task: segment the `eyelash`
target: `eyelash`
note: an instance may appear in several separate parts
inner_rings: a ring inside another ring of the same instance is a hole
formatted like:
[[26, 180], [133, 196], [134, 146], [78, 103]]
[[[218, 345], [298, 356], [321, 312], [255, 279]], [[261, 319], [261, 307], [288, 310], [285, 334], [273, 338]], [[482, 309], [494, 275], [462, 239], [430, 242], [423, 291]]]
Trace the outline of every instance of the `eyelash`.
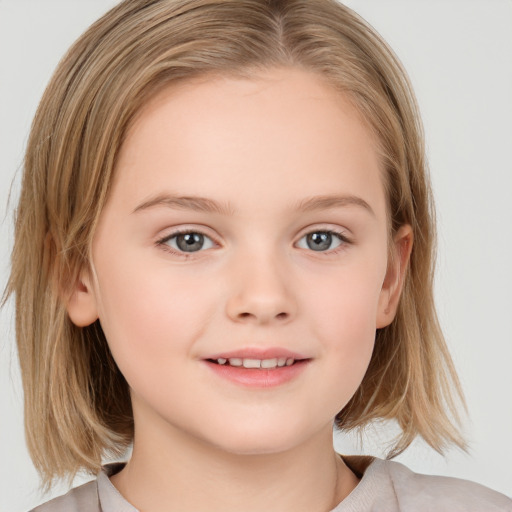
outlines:
[[[168, 242], [179, 235], [194, 234], [198, 234], [212, 241], [213, 245], [218, 245], [214, 239], [200, 230], [188, 229], [184, 229], [180, 230], [177, 230], [156, 241], [156, 245], [165, 251], [178, 256], [188, 258], [196, 254], [205, 251], [203, 250], [187, 252], [175, 250], [168, 245]], [[347, 245], [350, 245], [354, 242], [347, 236], [345, 232], [332, 229], [317, 229], [308, 232], [301, 236], [299, 241], [311, 234], [318, 233], [324, 233], [336, 237], [340, 242], [339, 246], [333, 249], [325, 251], [314, 251], [313, 249], [309, 249], [310, 252], [326, 256], [335, 255], [347, 249]]]

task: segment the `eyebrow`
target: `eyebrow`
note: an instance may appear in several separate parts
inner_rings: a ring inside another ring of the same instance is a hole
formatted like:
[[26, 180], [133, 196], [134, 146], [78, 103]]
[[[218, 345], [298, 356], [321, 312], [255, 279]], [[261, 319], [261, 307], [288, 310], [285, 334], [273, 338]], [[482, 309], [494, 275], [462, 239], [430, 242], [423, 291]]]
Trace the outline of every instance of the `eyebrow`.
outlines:
[[[135, 208], [132, 213], [146, 210], [158, 206], [164, 206], [175, 209], [191, 210], [209, 213], [215, 213], [228, 216], [235, 214], [235, 209], [228, 203], [223, 204], [207, 198], [196, 196], [175, 196], [166, 194], [162, 194], [146, 200]], [[308, 212], [348, 206], [358, 206], [368, 211], [371, 215], [376, 216], [370, 205], [363, 199], [357, 196], [351, 195], [323, 195], [321, 196], [316, 196], [299, 201], [296, 205], [296, 210], [301, 211]]]
[[228, 204], [222, 204], [211, 199], [195, 196], [175, 196], [164, 194], [150, 199], [142, 203], [134, 209], [132, 213], [134, 213], [158, 206], [165, 206], [175, 209], [179, 209], [199, 211], [209, 213], [217, 213], [223, 215], [231, 215], [234, 213], [234, 209]]
[[369, 203], [360, 197], [352, 195], [324, 195], [320, 196], [316, 196], [300, 201], [297, 206], [297, 209], [308, 212], [311, 211], [323, 210], [340, 207], [354, 206], [358, 206], [364, 209], [369, 213], [375, 217], [375, 213], [369, 204]]

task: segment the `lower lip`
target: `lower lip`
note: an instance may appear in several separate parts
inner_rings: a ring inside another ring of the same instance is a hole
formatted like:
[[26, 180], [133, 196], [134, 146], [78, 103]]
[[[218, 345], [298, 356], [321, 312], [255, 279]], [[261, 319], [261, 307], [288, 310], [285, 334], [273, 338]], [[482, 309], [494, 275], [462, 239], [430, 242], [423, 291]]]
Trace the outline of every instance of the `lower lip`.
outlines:
[[268, 388], [282, 385], [298, 377], [304, 371], [310, 360], [302, 360], [296, 362], [290, 366], [277, 367], [272, 369], [255, 369], [240, 367], [235, 367], [227, 364], [222, 365], [206, 361], [207, 366], [219, 376], [232, 382], [246, 387], [261, 388]]

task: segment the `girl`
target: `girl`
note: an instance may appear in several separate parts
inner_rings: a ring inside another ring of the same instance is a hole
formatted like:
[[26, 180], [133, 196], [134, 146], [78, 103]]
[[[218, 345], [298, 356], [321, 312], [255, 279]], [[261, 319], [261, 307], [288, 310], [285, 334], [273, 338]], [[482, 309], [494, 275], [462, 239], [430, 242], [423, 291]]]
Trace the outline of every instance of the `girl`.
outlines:
[[133, 453], [127, 465], [105, 467], [97, 480], [44, 507], [40, 510], [235, 510], [333, 510], [510, 509], [510, 499], [466, 482], [415, 476], [398, 463], [338, 457], [333, 451], [331, 429], [351, 430], [377, 419], [395, 419], [403, 431], [389, 455], [402, 452], [418, 434], [440, 452], [447, 443], [464, 444], [450, 418], [457, 414], [450, 387], [459, 388], [436, 321], [432, 300], [432, 219], [418, 118], [405, 74], [385, 44], [349, 10], [332, 2], [198, 1], [125, 1], [94, 25], [63, 60], [41, 103], [28, 146], [23, 187], [18, 211], [10, 290], [16, 293], [18, 341], [25, 387], [28, 445], [46, 482], [84, 468], [98, 474], [103, 454], [120, 453], [133, 442]]

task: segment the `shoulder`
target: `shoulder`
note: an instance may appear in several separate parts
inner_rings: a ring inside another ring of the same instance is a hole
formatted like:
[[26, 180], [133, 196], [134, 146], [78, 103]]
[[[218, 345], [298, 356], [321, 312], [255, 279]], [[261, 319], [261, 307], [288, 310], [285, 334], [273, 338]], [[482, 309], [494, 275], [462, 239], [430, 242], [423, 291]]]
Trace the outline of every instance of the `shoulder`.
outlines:
[[512, 512], [512, 499], [502, 494], [476, 483], [461, 479], [449, 477], [427, 475], [415, 473], [402, 464], [394, 461], [381, 461], [383, 470], [388, 473], [400, 510], [405, 511], [413, 510], [417, 512], [431, 510], [457, 512]]
[[71, 490], [66, 494], [50, 501], [37, 507], [29, 512], [101, 512], [98, 495], [97, 484], [96, 479]]

